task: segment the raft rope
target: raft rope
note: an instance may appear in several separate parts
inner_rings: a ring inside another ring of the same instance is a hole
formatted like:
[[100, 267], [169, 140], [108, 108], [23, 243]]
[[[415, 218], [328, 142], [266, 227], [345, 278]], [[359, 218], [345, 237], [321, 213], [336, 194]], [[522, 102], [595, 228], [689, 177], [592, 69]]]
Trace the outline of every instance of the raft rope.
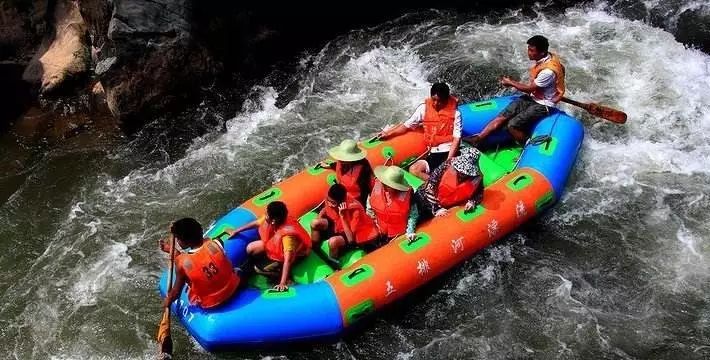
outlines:
[[[561, 116], [561, 112], [558, 111], [552, 126], [547, 134], [539, 135], [534, 137], [527, 140], [523, 147], [523, 151], [528, 145], [537, 146], [544, 144], [549, 144], [552, 140], [552, 134], [559, 118]], [[522, 151], [520, 156], [519, 156], [513, 169], [516, 169], [522, 157]]]

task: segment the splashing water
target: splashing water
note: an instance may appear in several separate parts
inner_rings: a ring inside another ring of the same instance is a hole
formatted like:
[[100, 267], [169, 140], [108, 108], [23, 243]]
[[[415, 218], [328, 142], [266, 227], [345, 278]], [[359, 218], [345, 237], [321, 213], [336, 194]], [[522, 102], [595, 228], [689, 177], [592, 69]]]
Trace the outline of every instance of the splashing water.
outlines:
[[[577, 167], [559, 205], [518, 233], [457, 268], [367, 327], [336, 344], [318, 346], [310, 353], [290, 352], [285, 357], [366, 358], [670, 358], [698, 359], [710, 357], [709, 318], [710, 215], [710, 134], [710, 56], [677, 43], [668, 32], [611, 15], [602, 4], [551, 15], [541, 10], [533, 19], [512, 11], [489, 23], [475, 16], [437, 12], [405, 16], [399, 20], [336, 38], [316, 54], [303, 58], [298, 91], [280, 107], [280, 89], [256, 86], [240, 113], [226, 123], [226, 133], [217, 131], [192, 140], [183, 158], [170, 163], [132, 164], [130, 144], [109, 154], [49, 154], [14, 195], [0, 207], [0, 231], [8, 249], [0, 258], [0, 290], [4, 300], [0, 308], [0, 355], [4, 358], [153, 358], [155, 346], [154, 335], [159, 313], [156, 280], [165, 260], [155, 246], [171, 219], [193, 215], [205, 225], [254, 193], [324, 157], [325, 149], [345, 138], [362, 138], [388, 124], [404, 119], [427, 94], [430, 83], [445, 79], [465, 101], [503, 94], [496, 81], [500, 74], [525, 77], [525, 42], [532, 33], [549, 34], [553, 51], [560, 53], [567, 66], [569, 97], [584, 101], [598, 101], [627, 111], [630, 121], [623, 127], [595, 119], [573, 107], [563, 107], [586, 122], [588, 132]], [[212, 358], [191, 341], [180, 326], [173, 327], [177, 352], [188, 358]], [[227, 357], [280, 356], [276, 354], [247, 353]]]

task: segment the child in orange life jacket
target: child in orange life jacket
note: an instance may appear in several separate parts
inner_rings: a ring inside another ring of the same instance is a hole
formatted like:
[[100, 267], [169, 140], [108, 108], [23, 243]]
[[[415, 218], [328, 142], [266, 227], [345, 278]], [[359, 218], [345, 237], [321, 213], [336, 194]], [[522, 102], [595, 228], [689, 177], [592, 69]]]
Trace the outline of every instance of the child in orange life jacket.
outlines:
[[[228, 231], [231, 237], [240, 232], [251, 228], [258, 227], [260, 239], [247, 244], [247, 253], [252, 257], [264, 255], [272, 262], [267, 268], [272, 265], [281, 266], [279, 282], [274, 288], [279, 291], [289, 290], [287, 284], [290, 280], [290, 272], [293, 264], [299, 259], [308, 255], [311, 248], [311, 238], [306, 231], [295, 218], [288, 216], [287, 206], [282, 201], [275, 201], [268, 204], [265, 217], [260, 218], [233, 231]], [[278, 275], [278, 271], [274, 274], [268, 274], [272, 271], [266, 271], [267, 275]], [[260, 273], [264, 271], [255, 267]]]
[[366, 151], [358, 147], [356, 141], [349, 139], [344, 139], [340, 145], [328, 150], [329, 155], [337, 161], [333, 163], [320, 162], [320, 167], [325, 168], [334, 169], [336, 173], [336, 179], [337, 183], [341, 184], [346, 188], [348, 196], [359, 201], [364, 207], [374, 181], [370, 164], [366, 159]]
[[457, 108], [458, 99], [450, 94], [450, 88], [444, 83], [434, 83], [430, 90], [430, 95], [403, 124], [390, 129], [384, 130], [378, 134], [379, 139], [384, 139], [400, 135], [417, 128], [422, 127], [429, 150], [427, 157], [412, 164], [408, 171], [421, 179], [426, 180], [430, 171], [436, 168], [442, 163], [450, 160], [458, 154], [462, 132], [462, 124], [461, 115]]
[[480, 202], [482, 194], [482, 177], [478, 163], [480, 152], [477, 148], [463, 148], [461, 154], [450, 163], [444, 163], [434, 170], [427, 181], [415, 194], [415, 200], [419, 208], [420, 221], [428, 219], [434, 216], [441, 216], [446, 215], [449, 208], [465, 203], [464, 210], [470, 211]]
[[[175, 256], [175, 268], [176, 280], [163, 302], [163, 306], [167, 307], [178, 298], [184, 285], [188, 284], [188, 296], [190, 303], [205, 308], [211, 308], [222, 304], [234, 294], [240, 282], [240, 278], [235, 272], [224, 250], [222, 240], [216, 240], [204, 239], [202, 227], [194, 218], [184, 218], [174, 222], [169, 229], [170, 237], [174, 237], [179, 246], [188, 250]], [[172, 245], [164, 240], [159, 240], [160, 248], [164, 251], [169, 253]]]
[[416, 206], [412, 199], [412, 189], [406, 181], [404, 177], [404, 170], [396, 166], [379, 166], [375, 168], [374, 172], [377, 179], [374, 184], [372, 192], [367, 202], [367, 211], [374, 219], [381, 235], [388, 241], [398, 236], [406, 233], [410, 237], [414, 237], [415, 226], [418, 215], [418, 211]]
[[328, 243], [331, 257], [337, 258], [343, 248], [366, 247], [369, 251], [369, 246], [375, 245], [379, 232], [373, 220], [367, 214], [364, 207], [356, 200], [348, 197], [345, 187], [340, 184], [333, 184], [329, 189], [324, 206], [317, 218], [312, 221], [311, 225], [313, 242], [318, 242], [323, 237]]

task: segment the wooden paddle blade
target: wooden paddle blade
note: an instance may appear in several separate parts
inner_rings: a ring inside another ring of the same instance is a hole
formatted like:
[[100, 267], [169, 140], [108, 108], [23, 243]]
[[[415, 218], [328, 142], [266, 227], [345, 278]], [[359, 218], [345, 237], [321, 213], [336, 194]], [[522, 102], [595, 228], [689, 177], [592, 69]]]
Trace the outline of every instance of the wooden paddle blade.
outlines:
[[163, 314], [159, 327], [157, 336], [157, 340], [159, 345], [159, 350], [158, 359], [172, 359], [173, 345], [172, 340], [170, 332], [170, 316], [169, 309], [166, 309]]
[[590, 103], [584, 108], [591, 114], [597, 116], [616, 123], [623, 124], [627, 121], [627, 114], [622, 111], [598, 104]]
[[162, 343], [160, 345], [160, 352], [158, 355], [158, 360], [165, 360], [172, 359], [173, 351], [173, 343], [170, 335], [168, 335], [168, 336], [164, 338]]

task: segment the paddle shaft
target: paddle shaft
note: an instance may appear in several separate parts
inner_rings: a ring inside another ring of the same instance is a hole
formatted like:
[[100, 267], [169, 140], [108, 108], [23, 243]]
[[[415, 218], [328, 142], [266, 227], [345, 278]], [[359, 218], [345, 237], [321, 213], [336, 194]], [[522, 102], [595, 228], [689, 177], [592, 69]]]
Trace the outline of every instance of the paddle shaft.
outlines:
[[[160, 343], [159, 359], [160, 357], [162, 359], [172, 357], [172, 341], [170, 333], [170, 325], [171, 321], [170, 310], [170, 305], [164, 309], [163, 314], [159, 328], [165, 328], [167, 333], [162, 339], [158, 339]], [[175, 236], [172, 236], [170, 256], [170, 262], [168, 280], [168, 285], [166, 295], [168, 297], [172, 289], [175, 259], [175, 247], [176, 243]], [[164, 346], [163, 341], [168, 341], [171, 343], [169, 347], [171, 353], [163, 353]]]

